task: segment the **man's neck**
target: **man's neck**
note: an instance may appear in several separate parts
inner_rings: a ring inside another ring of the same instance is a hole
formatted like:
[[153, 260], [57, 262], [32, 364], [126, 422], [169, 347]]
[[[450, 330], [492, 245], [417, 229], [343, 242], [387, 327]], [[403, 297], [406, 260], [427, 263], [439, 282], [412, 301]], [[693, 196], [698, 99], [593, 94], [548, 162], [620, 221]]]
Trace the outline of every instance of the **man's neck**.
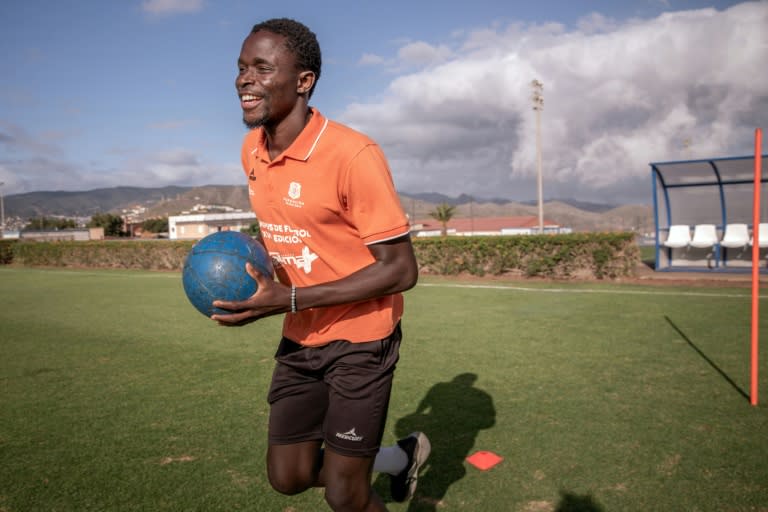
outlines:
[[299, 105], [285, 118], [278, 124], [274, 126], [265, 126], [266, 141], [269, 153], [270, 159], [274, 159], [286, 150], [294, 141], [308, 123], [312, 116], [312, 111], [305, 102], [303, 105]]

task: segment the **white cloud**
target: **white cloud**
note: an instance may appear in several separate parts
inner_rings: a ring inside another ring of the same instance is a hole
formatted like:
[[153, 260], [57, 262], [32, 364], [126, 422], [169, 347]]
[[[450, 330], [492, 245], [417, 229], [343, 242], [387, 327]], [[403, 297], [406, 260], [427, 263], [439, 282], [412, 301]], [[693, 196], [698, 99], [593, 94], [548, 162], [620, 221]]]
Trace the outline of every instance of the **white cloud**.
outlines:
[[0, 181], [5, 182], [3, 189], [4, 193], [22, 193], [35, 190], [86, 190], [98, 188], [106, 188], [124, 185], [158, 187], [169, 185], [192, 186], [211, 184], [230, 184], [239, 185], [243, 183], [242, 170], [238, 162], [212, 162], [207, 160], [202, 152], [181, 148], [144, 154], [136, 150], [114, 150], [110, 162], [117, 162], [109, 167], [98, 161], [88, 165], [76, 164], [62, 159], [39, 155], [21, 159], [0, 160]]
[[[39, 154], [48, 157], [60, 156], [62, 152], [61, 148], [49, 141], [51, 141], [62, 137], [62, 134], [50, 132], [43, 136], [32, 134], [19, 125], [0, 120], [0, 149], [4, 149], [9, 155], [30, 154]], [[42, 140], [50, 142], [41, 142]]]
[[180, 13], [188, 13], [200, 11], [203, 7], [203, 0], [144, 0], [141, 6], [143, 11], [152, 15], [168, 15]]
[[386, 69], [391, 73], [401, 73], [406, 70], [410, 70], [430, 67], [445, 62], [454, 54], [448, 45], [441, 45], [435, 46], [423, 41], [410, 41], [403, 43], [398, 50], [396, 56], [388, 59], [382, 56], [376, 54], [364, 53], [358, 61], [358, 65], [369, 66], [381, 66]]
[[603, 32], [608, 32], [617, 28], [617, 23], [613, 20], [604, 16], [599, 13], [592, 13], [578, 20], [577, 25], [579, 31], [585, 34], [589, 34]]
[[[77, 134], [73, 131], [57, 132], [49, 130], [33, 133], [18, 125], [0, 120], [0, 182], [4, 183], [2, 190], [5, 195], [40, 190], [84, 190], [128, 185], [135, 186], [164, 186], [169, 185], [192, 186], [211, 184], [242, 184], [243, 175], [239, 161], [235, 159], [225, 162], [213, 162], [206, 157], [206, 148], [191, 149], [180, 147], [151, 152], [133, 147], [112, 148], [106, 151], [109, 164], [100, 161], [82, 162], [73, 160], [60, 144]], [[199, 122], [191, 120], [161, 122], [152, 128], [165, 130], [179, 128]]]
[[243, 184], [242, 170], [238, 162], [221, 163], [208, 161], [202, 151], [191, 150], [186, 148], [175, 148], [132, 157], [120, 163], [118, 168], [110, 172], [107, 177], [107, 183], [135, 182], [133, 176], [138, 175], [142, 176], [143, 186], [162, 186], [169, 185], [192, 186], [210, 184]]
[[359, 65], [378, 65], [384, 63], [384, 58], [378, 55], [366, 53], [361, 56], [358, 62]]
[[441, 62], [447, 59], [451, 54], [451, 50], [446, 46], [434, 46], [422, 41], [416, 41], [401, 47], [398, 52], [399, 61], [405, 65], [410, 66], [427, 66]]
[[451, 194], [466, 192], [482, 197], [508, 197], [531, 200], [535, 195], [535, 119], [531, 101], [531, 79], [543, 81], [545, 102], [542, 114], [544, 197], [573, 196], [590, 201], [650, 201], [650, 161], [750, 154], [753, 129], [768, 118], [768, 35], [768, 2], [746, 2], [722, 11], [711, 9], [670, 12], [653, 19], [617, 22], [595, 14], [582, 19], [575, 30], [556, 24], [524, 26], [517, 24], [467, 33], [454, 51], [445, 46], [410, 42], [398, 51], [399, 61], [419, 68], [392, 80], [382, 100], [349, 105], [340, 119], [369, 134], [381, 144], [390, 159], [398, 188], [405, 191], [438, 191]]

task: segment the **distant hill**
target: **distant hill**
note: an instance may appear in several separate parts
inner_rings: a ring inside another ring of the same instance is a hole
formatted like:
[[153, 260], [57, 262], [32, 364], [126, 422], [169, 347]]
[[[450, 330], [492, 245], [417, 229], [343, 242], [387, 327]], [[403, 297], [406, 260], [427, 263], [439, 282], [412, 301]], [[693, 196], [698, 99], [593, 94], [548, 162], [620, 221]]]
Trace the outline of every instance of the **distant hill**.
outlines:
[[248, 208], [247, 191], [244, 186], [212, 186], [190, 187], [171, 186], [158, 188], [124, 187], [107, 188], [84, 191], [43, 191], [5, 196], [5, 212], [7, 217], [20, 217], [24, 219], [43, 216], [87, 217], [99, 213], [120, 213], [124, 210], [142, 207], [147, 209], [147, 216], [162, 216], [179, 213], [190, 208], [196, 204], [208, 204], [227, 205], [237, 208]]
[[[620, 205], [587, 202], [564, 198], [549, 199], [547, 202], [556, 202], [566, 204], [581, 210], [592, 212], [600, 213], [608, 211], [618, 207]], [[526, 201], [521, 204], [537, 206], [539, 204], [535, 201]]]
[[182, 194], [190, 188], [170, 186], [161, 188], [119, 187], [98, 189], [83, 191], [41, 191], [5, 196], [4, 203], [6, 216], [26, 218], [57, 215], [69, 217], [85, 217], [100, 213], [106, 213], [119, 210], [125, 206], [139, 204], [148, 205]]
[[465, 194], [462, 194], [457, 197], [452, 197], [437, 193], [421, 193], [411, 194], [401, 193], [402, 196], [423, 201], [432, 204], [445, 204], [457, 206], [474, 202], [504, 204], [511, 202], [507, 199], [501, 199], [497, 198], [491, 199], [487, 199], [479, 198]]
[[[402, 196], [423, 201], [427, 203], [436, 204], [446, 204], [456, 206], [466, 205], [472, 203], [485, 204], [490, 203], [498, 205], [502, 205], [509, 204], [511, 201], [507, 199], [495, 198], [479, 198], [465, 194], [462, 194], [457, 197], [452, 197], [437, 193], [421, 193], [413, 194], [401, 193]], [[588, 202], [581, 201], [565, 198], [556, 198], [554, 199], [547, 199], [544, 203], [561, 203], [572, 206], [581, 210], [600, 213], [608, 211], [618, 207], [620, 205]], [[526, 206], [534, 206], [538, 209], [538, 202], [533, 200], [524, 201], [517, 203]]]
[[[7, 219], [15, 217], [26, 219], [43, 216], [88, 217], [97, 213], [121, 214], [124, 210], [145, 209], [144, 218], [160, 217], [179, 214], [190, 210], [196, 205], [219, 205], [247, 211], [250, 207], [245, 185], [209, 185], [198, 187], [171, 186], [159, 188], [119, 187], [72, 192], [68, 191], [45, 191], [5, 196], [5, 213]], [[563, 199], [546, 201], [544, 205], [544, 215], [547, 219], [572, 228], [577, 231], [598, 231], [638, 229], [644, 232], [652, 230], [653, 222], [651, 208], [646, 205], [617, 205], [589, 203]], [[437, 205], [444, 203], [456, 206], [456, 217], [525, 216], [539, 215], [536, 201], [517, 202], [501, 199], [482, 199], [463, 194], [456, 198], [436, 193], [421, 193], [417, 194], [401, 193], [401, 204], [412, 219], [428, 219]]]

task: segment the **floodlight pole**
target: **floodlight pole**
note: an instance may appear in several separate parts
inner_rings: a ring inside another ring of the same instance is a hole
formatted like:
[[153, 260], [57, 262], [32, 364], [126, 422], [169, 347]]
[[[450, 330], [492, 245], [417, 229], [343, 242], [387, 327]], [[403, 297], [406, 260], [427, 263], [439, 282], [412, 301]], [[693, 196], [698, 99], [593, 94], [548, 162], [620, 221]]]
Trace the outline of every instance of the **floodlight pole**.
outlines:
[[474, 235], [474, 217], [473, 206], [474, 200], [473, 196], [470, 196], [469, 211], [470, 209], [470, 233], [473, 237]]
[[536, 145], [537, 167], [537, 182], [538, 204], [538, 213], [539, 233], [544, 234], [543, 205], [542, 160], [541, 137], [541, 112], [543, 109], [544, 98], [543, 97], [543, 83], [536, 79], [531, 82], [533, 89], [532, 102], [533, 100], [533, 109], [536, 113]]
[[2, 188], [5, 184], [4, 182], [0, 182], [0, 232], [5, 233], [5, 222], [4, 201], [4, 197], [3, 193]]
[[691, 156], [691, 148], [692, 142], [691, 138], [685, 138], [683, 141], [684, 150], [684, 154], [685, 158], [690, 160]]

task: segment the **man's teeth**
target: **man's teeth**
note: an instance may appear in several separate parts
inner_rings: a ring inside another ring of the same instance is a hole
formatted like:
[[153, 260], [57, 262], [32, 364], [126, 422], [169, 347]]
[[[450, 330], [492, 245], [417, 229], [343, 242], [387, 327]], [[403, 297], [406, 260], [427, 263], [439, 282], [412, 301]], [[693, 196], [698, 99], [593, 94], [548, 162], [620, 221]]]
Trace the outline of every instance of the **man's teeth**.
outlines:
[[247, 94], [242, 96], [241, 95], [241, 100], [244, 101], [254, 101], [258, 98], [256, 96]]

